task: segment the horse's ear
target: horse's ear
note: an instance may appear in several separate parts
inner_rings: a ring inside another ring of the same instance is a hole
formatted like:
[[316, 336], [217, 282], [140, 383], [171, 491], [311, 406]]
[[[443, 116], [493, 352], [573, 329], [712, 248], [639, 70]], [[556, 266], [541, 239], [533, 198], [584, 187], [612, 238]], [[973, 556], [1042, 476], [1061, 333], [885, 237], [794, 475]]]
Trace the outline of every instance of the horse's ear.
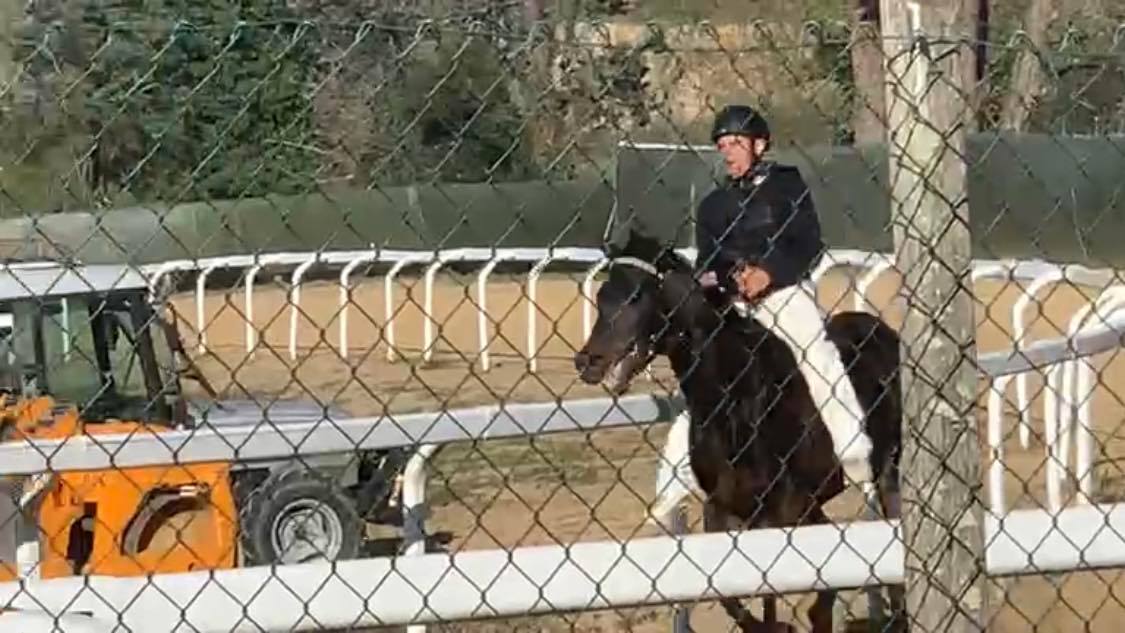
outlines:
[[652, 262], [651, 257], [656, 254], [653, 247], [657, 243], [649, 237], [647, 232], [639, 219], [635, 218], [628, 222], [622, 223], [609, 240], [604, 250], [609, 258], [627, 256], [642, 258]]
[[610, 241], [606, 243], [603, 248], [603, 251], [607, 259], [612, 259], [623, 256], [624, 248], [620, 243]]
[[640, 218], [634, 217], [628, 222], [621, 225], [604, 249], [608, 258], [623, 257], [633, 257], [653, 264], [662, 272], [683, 268], [683, 262], [674, 249], [674, 244], [667, 243], [659, 237], [657, 233], [648, 229]]

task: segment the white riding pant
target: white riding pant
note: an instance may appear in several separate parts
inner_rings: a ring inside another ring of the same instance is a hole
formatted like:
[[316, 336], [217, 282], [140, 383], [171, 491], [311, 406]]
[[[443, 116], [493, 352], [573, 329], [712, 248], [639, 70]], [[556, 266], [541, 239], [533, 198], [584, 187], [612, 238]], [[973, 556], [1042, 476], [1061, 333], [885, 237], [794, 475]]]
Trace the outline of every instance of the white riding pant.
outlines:
[[[825, 316], [816, 301], [815, 290], [810, 284], [801, 283], [774, 291], [749, 310], [749, 315], [786, 342], [794, 354], [797, 364], [809, 387], [810, 392], [832, 439], [836, 453], [846, 475], [856, 483], [867, 483], [871, 477], [869, 459], [872, 444], [863, 427], [864, 414], [836, 346], [826, 337]], [[736, 308], [745, 315], [747, 311], [747, 303], [736, 303]]]

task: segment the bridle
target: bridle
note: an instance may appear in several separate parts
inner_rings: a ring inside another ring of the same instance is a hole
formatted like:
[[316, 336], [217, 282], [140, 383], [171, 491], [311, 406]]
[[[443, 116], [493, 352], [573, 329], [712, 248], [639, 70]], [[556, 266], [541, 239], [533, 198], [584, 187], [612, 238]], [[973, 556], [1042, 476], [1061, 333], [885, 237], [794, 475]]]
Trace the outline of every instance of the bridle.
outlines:
[[664, 274], [659, 271], [656, 266], [639, 258], [628, 256], [621, 256], [609, 260], [609, 266], [620, 265], [634, 268], [645, 272], [655, 277], [659, 280], [663, 280]]
[[[664, 281], [665, 277], [665, 273], [661, 272], [655, 265], [640, 258], [629, 256], [619, 256], [609, 260], [609, 267], [618, 265], [636, 269], [646, 273], [653, 277], [658, 281]], [[657, 346], [656, 344], [659, 337], [659, 333], [654, 331], [649, 334], [647, 344], [650, 360], [653, 355], [653, 351]], [[675, 332], [672, 336], [676, 339], [682, 339], [687, 335], [682, 332]]]

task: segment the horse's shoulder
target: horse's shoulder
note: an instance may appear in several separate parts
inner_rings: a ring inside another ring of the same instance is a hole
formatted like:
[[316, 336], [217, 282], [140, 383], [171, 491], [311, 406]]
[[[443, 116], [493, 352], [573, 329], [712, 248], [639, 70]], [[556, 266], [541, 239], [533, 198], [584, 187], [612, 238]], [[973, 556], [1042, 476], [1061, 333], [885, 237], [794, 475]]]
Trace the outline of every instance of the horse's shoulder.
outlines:
[[[777, 334], [771, 331], [753, 318], [741, 316], [731, 309], [724, 318], [723, 327], [729, 337], [727, 341], [728, 345], [724, 348], [728, 353], [743, 352], [751, 355], [753, 360], [761, 360], [772, 357], [778, 350], [784, 349], [784, 342]], [[777, 348], [779, 343], [783, 348]]]

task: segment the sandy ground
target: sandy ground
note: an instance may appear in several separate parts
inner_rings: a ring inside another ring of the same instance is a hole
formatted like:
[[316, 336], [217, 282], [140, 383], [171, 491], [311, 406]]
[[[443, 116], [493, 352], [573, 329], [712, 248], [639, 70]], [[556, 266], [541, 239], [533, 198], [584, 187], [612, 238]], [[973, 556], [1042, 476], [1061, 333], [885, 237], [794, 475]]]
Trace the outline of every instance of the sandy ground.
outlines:
[[[207, 353], [200, 363], [219, 390], [229, 396], [301, 397], [336, 403], [356, 415], [427, 410], [505, 401], [537, 401], [605, 395], [601, 388], [584, 385], [576, 378], [571, 357], [582, 341], [580, 275], [547, 275], [538, 291], [539, 371], [529, 373], [525, 355], [527, 314], [522, 276], [494, 275], [488, 298], [493, 367], [485, 373], [478, 362], [475, 277], [441, 274], [435, 291], [436, 349], [431, 363], [421, 362], [423, 284], [420, 278], [403, 277], [396, 296], [395, 336], [402, 358], [390, 364], [383, 335], [383, 279], [363, 278], [352, 291], [347, 359], [338, 350], [339, 288], [332, 282], [306, 283], [302, 289], [298, 359], [290, 360], [287, 349], [289, 314], [283, 282], [262, 276], [256, 295], [253, 321], [262, 334], [254, 355], [248, 358], [244, 346], [244, 309], [242, 289], [216, 290], [207, 295]], [[500, 547], [652, 535], [659, 530], [643, 524], [644, 509], [654, 496], [654, 475], [667, 424], [651, 427], [449, 446], [432, 463], [430, 492], [433, 508], [429, 531], [450, 533], [452, 550]], [[1117, 595], [1125, 589], [1117, 571], [1023, 578], [998, 585], [993, 601], [1002, 603], [989, 631], [1119, 631], [1125, 609]], [[501, 631], [661, 631], [669, 629], [672, 609], [663, 607], [455, 625], [448, 630]], [[1125, 394], [1125, 366], [1113, 351], [1096, 358], [1101, 388], [1093, 407], [1101, 449], [1098, 470], [1104, 496], [1112, 498], [1125, 483], [1114, 457], [1122, 451], [1119, 431], [1125, 411], [1118, 394]], [[1033, 379], [1035, 438], [1029, 451], [1020, 449], [1013, 422], [1014, 388], [1009, 389], [1006, 427], [1009, 503], [1029, 508], [1044, 501], [1041, 380]], [[1020, 289], [982, 281], [976, 286], [979, 352], [1007, 348], [1011, 339], [1011, 306]], [[1086, 299], [1075, 289], [1061, 288], [1042, 292], [1041, 308], [1029, 327], [1031, 338], [1054, 337], [1065, 331], [1070, 314]], [[821, 299], [825, 309], [851, 309], [850, 279], [841, 272], [821, 283]], [[716, 605], [696, 605], [691, 624], [695, 631], [729, 630], [729, 621]], [[899, 316], [889, 305], [895, 281], [885, 277], [870, 293], [871, 304], [897, 326]], [[640, 380], [635, 389], [674, 392], [675, 382], [663, 361], [654, 368], [654, 381]], [[193, 299], [188, 293], [175, 298], [187, 342], [195, 342]], [[810, 596], [789, 596], [780, 607], [782, 617], [803, 623]], [[832, 516], [844, 520], [858, 517], [857, 494], [848, 492], [831, 507]], [[980, 382], [982, 442], [987, 383]], [[692, 522], [698, 521], [698, 507], [692, 507]]]

